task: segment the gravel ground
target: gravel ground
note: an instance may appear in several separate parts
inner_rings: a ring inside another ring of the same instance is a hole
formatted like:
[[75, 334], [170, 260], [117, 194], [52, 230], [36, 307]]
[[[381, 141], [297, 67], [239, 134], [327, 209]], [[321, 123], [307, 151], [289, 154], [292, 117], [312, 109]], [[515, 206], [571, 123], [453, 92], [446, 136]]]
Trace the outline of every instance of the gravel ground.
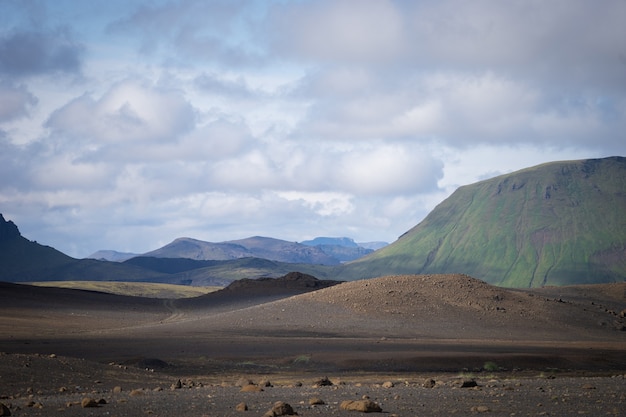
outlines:
[[[52, 415], [75, 416], [165, 416], [179, 415], [192, 416], [263, 416], [278, 400], [291, 405], [299, 416], [319, 416], [328, 415], [345, 416], [359, 414], [339, 409], [342, 401], [368, 398], [380, 405], [383, 414], [393, 416], [441, 416], [458, 415], [521, 416], [626, 415], [626, 379], [624, 375], [608, 377], [522, 377], [492, 376], [473, 379], [469, 376], [462, 377], [411, 375], [410, 378], [382, 379], [377, 382], [334, 381], [334, 386], [314, 386], [314, 381], [303, 381], [302, 386], [276, 384], [264, 387], [258, 392], [241, 392], [241, 388], [232, 383], [213, 385], [184, 381], [181, 389], [174, 389], [169, 386], [122, 387], [122, 391], [115, 393], [111, 390], [83, 392], [67, 392], [51, 395], [25, 394], [21, 397], [0, 400], [8, 406], [13, 416], [48, 416]], [[94, 408], [83, 408], [80, 403], [86, 397], [107, 402]], [[475, 381], [478, 386], [465, 388], [460, 387], [464, 381]], [[247, 404], [248, 411], [239, 411], [235, 408], [241, 403]], [[424, 381], [436, 381], [433, 388], [424, 387]], [[323, 404], [309, 405], [313, 398], [321, 400]]]

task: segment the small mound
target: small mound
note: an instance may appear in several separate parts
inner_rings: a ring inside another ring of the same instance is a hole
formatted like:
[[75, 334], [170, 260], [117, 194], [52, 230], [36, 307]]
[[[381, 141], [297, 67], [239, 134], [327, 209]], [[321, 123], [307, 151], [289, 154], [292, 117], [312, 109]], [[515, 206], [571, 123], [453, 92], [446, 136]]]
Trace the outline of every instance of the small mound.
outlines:
[[233, 282], [221, 291], [236, 293], [254, 293], [261, 292], [265, 294], [285, 292], [285, 290], [290, 293], [307, 292], [333, 286], [341, 283], [341, 281], [327, 280], [320, 280], [313, 276], [298, 272], [291, 272], [281, 277], [276, 278], [241, 279]]

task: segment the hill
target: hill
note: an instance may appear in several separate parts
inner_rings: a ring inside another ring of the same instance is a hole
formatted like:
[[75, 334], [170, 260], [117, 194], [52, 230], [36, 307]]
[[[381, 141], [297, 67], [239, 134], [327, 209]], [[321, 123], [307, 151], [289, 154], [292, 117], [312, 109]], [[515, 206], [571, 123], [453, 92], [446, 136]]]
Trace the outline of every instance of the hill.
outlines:
[[465, 273], [499, 286], [522, 287], [620, 282], [626, 279], [626, 168], [626, 157], [607, 158], [548, 163], [461, 187], [434, 209], [423, 221], [400, 237], [396, 242], [370, 255], [345, 265], [337, 276], [341, 279], [367, 278], [391, 274]]
[[140, 256], [140, 254], [124, 252], [120, 252], [113, 250], [99, 250], [86, 257], [86, 259], [90, 259], [103, 260], [117, 262], [122, 262], [136, 256]]
[[185, 258], [197, 260], [230, 260], [251, 257], [290, 263], [302, 263], [332, 265], [339, 264], [339, 260], [328, 255], [319, 248], [272, 238], [256, 236], [244, 239], [216, 243], [187, 238], [179, 238], [167, 245], [142, 255], [146, 257], [171, 258]]

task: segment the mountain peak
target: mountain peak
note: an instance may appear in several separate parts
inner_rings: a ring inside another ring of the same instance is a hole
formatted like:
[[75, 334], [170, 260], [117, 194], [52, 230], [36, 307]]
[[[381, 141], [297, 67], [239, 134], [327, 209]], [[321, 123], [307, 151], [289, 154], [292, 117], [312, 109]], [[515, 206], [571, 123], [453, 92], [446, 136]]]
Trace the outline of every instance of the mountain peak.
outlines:
[[0, 215], [0, 241], [7, 241], [21, 236], [18, 227], [11, 221], [6, 221], [1, 213]]

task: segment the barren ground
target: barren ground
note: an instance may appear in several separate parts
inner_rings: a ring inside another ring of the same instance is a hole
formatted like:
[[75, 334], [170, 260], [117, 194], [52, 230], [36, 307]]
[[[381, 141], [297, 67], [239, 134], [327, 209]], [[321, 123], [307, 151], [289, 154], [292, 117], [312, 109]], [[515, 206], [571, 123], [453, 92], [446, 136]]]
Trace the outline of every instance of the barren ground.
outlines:
[[[385, 413], [407, 416], [488, 413], [492, 415], [624, 415], [626, 399], [626, 319], [621, 315], [626, 305], [626, 283], [595, 286], [514, 290], [496, 288], [462, 275], [433, 275], [425, 276], [399, 276], [353, 282], [294, 296], [284, 289], [275, 294], [212, 294], [194, 299], [165, 300], [127, 297], [91, 292], [0, 284], [0, 353], [0, 401], [11, 408], [12, 415], [188, 415], [195, 416], [263, 415], [277, 399], [290, 403], [300, 415], [352, 415], [338, 408], [341, 401], [360, 399], [364, 394], [380, 403]], [[242, 393], [235, 383], [243, 376], [255, 382], [268, 379], [273, 384], [259, 392]], [[86, 410], [76, 403], [86, 396], [106, 399], [106, 404]], [[314, 380], [327, 375], [335, 386], [312, 388]], [[460, 388], [461, 381], [475, 379], [479, 387]], [[326, 403], [310, 407], [308, 400], [315, 395]], [[234, 410], [241, 401], [248, 403], [248, 413]], [[437, 382], [432, 389], [421, 386], [427, 378]], [[169, 389], [179, 378], [183, 383], [181, 389]], [[394, 387], [382, 388], [382, 382], [391, 381]]]

